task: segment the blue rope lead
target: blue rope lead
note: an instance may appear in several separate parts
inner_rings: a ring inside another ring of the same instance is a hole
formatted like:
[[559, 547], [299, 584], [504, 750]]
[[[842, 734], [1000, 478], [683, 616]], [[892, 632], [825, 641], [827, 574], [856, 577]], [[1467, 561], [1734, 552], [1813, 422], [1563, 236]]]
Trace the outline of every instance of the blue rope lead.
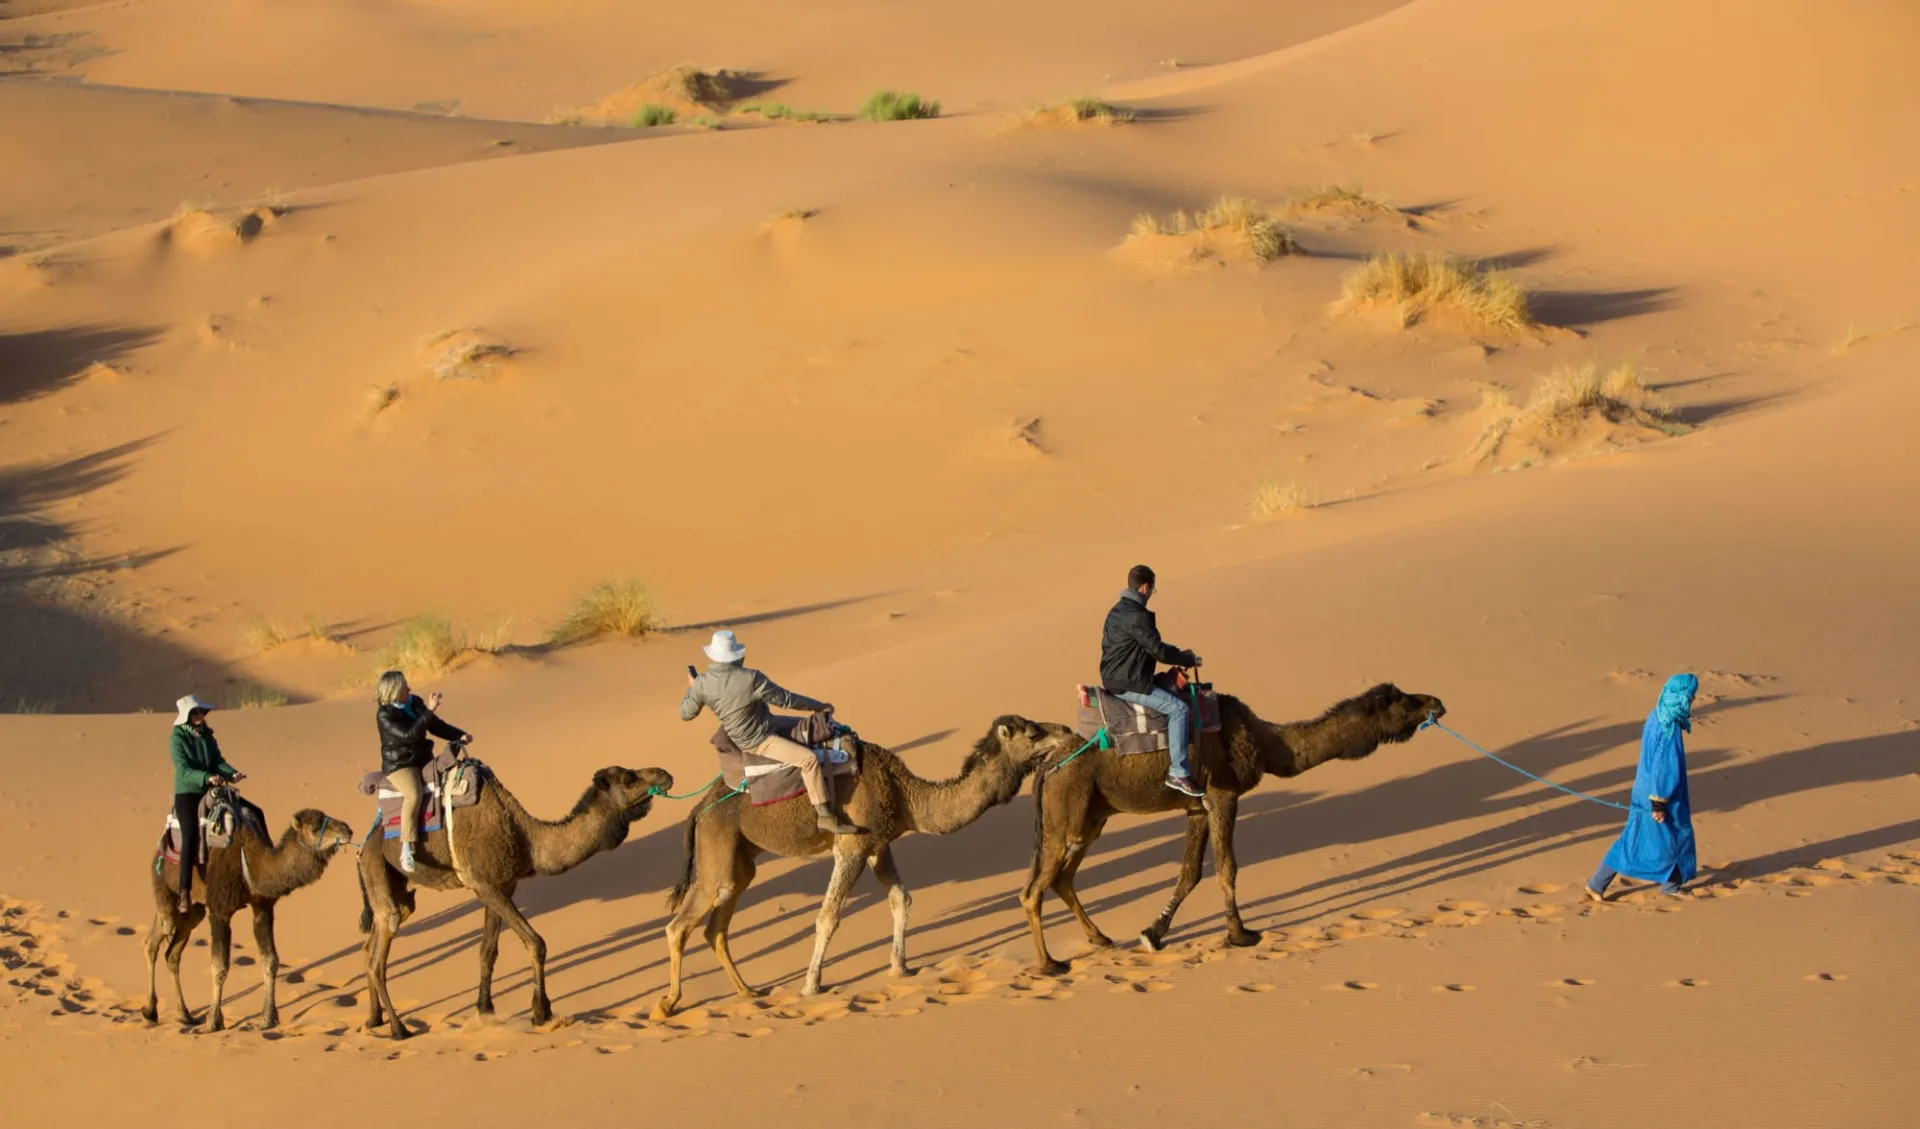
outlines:
[[1442, 724], [1430, 713], [1428, 719], [1421, 724], [1420, 729], [1435, 728], [1449, 735], [1489, 759], [1523, 776], [1580, 799], [1622, 811], [1630, 811], [1629, 806], [1598, 798], [1578, 791], [1532, 773], [1490, 752]]
[[1050, 774], [1056, 772], [1096, 746], [1104, 750], [1112, 747], [1110, 737], [1107, 729], [1103, 726], [1097, 733], [1077, 750], [1046, 771]]

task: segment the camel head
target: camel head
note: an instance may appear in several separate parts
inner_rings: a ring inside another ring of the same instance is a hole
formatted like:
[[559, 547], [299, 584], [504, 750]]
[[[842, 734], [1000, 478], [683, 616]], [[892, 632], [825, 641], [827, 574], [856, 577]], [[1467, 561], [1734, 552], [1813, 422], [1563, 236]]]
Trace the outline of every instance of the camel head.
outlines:
[[613, 765], [595, 772], [589, 793], [581, 801], [581, 807], [600, 802], [606, 803], [629, 823], [642, 819], [649, 813], [653, 797], [671, 791], [673, 779], [670, 773], [661, 768], [646, 768], [635, 770]]
[[992, 749], [1008, 757], [1014, 765], [1024, 772], [1031, 771], [1049, 756], [1070, 751], [1080, 743], [1077, 734], [1070, 727], [1056, 723], [1036, 722], [1014, 715], [1005, 715], [996, 719], [991, 730], [976, 749], [976, 754]]
[[316, 809], [302, 809], [293, 815], [293, 831], [312, 852], [323, 860], [328, 859], [333, 852], [353, 841], [353, 832], [349, 825]]
[[1334, 707], [1335, 712], [1351, 709], [1357, 710], [1374, 726], [1380, 744], [1401, 744], [1413, 737], [1430, 717], [1437, 719], [1445, 716], [1446, 708], [1441, 700], [1434, 696], [1405, 693], [1391, 683], [1383, 683], [1373, 687], [1359, 697]]

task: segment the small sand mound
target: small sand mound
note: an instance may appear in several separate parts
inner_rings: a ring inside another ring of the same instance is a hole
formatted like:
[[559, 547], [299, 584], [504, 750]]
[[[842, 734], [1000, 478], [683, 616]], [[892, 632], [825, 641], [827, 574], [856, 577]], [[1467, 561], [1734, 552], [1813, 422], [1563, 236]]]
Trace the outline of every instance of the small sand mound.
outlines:
[[203, 209], [191, 208], [180, 210], [161, 232], [161, 239], [167, 246], [206, 256], [252, 240], [277, 221], [282, 213], [276, 208], [261, 206], [229, 214], [222, 214]]
[[1264, 262], [1300, 251], [1290, 232], [1275, 222], [1269, 210], [1246, 198], [1223, 196], [1203, 211], [1191, 214], [1180, 210], [1164, 217], [1147, 214], [1137, 217], [1121, 250], [1137, 260], [1152, 265], [1169, 266], [1209, 261], [1243, 261]]
[[1410, 228], [1418, 227], [1414, 216], [1362, 191], [1358, 186], [1330, 185], [1296, 192], [1281, 205], [1281, 212], [1295, 218], [1349, 226], [1377, 219], [1389, 220]]
[[481, 328], [441, 332], [422, 341], [422, 351], [430, 355], [426, 368], [437, 378], [443, 380], [476, 380], [488, 378], [496, 374], [502, 361], [515, 355], [517, 350]]
[[630, 86], [609, 94], [592, 104], [548, 118], [549, 124], [579, 124], [605, 126], [632, 126], [650, 106], [670, 110], [680, 118], [696, 118], [704, 114], [724, 112], [734, 100], [728, 82], [737, 76], [725, 70], [706, 72], [685, 63], [654, 74]]
[[1622, 364], [1603, 372], [1598, 364], [1591, 363], [1576, 369], [1563, 369], [1544, 379], [1525, 408], [1516, 408], [1503, 390], [1492, 387], [1485, 391], [1482, 410], [1491, 416], [1481, 436], [1465, 459], [1478, 468], [1513, 469], [1618, 449], [1685, 433], [1688, 427], [1672, 418], [1670, 407], [1643, 384], [1632, 364]]

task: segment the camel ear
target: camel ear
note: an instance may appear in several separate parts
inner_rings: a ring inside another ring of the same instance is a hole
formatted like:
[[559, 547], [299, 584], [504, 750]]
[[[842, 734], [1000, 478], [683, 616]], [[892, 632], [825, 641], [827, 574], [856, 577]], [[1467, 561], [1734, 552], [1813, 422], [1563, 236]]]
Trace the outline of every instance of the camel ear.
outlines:
[[604, 768], [596, 771], [592, 779], [593, 786], [600, 791], [609, 791], [611, 787], [611, 770]]
[[1011, 732], [1009, 727], [1006, 723], [1001, 723], [996, 726], [996, 735], [999, 741], [1004, 744], [1011, 738]]

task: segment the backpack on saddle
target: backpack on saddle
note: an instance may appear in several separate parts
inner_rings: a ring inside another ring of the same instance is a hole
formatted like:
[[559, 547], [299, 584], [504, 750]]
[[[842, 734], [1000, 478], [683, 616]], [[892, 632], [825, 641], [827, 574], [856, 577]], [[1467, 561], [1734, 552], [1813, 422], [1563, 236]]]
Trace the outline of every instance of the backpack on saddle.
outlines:
[[[228, 848], [243, 821], [264, 839], [268, 838], [263, 811], [256, 806], [242, 799], [231, 788], [212, 788], [202, 797], [198, 811], [200, 833], [194, 866], [205, 867], [211, 850]], [[156, 863], [179, 864], [181, 848], [181, 830], [177, 817], [170, 812], [164, 821], [163, 831], [156, 848]]]
[[[772, 734], [812, 749], [834, 791], [837, 805], [844, 806], [851, 797], [859, 771], [858, 738], [850, 728], [833, 721], [828, 713], [814, 713], [802, 716], [774, 716]], [[749, 802], [754, 806], [763, 806], [802, 795], [806, 790], [799, 767], [740, 750], [720, 727], [711, 739], [719, 758], [724, 784], [739, 791], [744, 783]]]
[[[1079, 686], [1079, 707], [1076, 730], [1083, 739], [1092, 741], [1105, 729], [1112, 748], [1119, 756], [1167, 751], [1169, 746], [1168, 724], [1165, 715], [1121, 699], [1096, 686]], [[1222, 728], [1218, 696], [1211, 684], [1192, 681], [1185, 670], [1176, 669], [1157, 674], [1154, 679], [1155, 685], [1172, 693], [1189, 706], [1193, 734], [1218, 732]]]
[[[442, 807], [462, 808], [476, 804], [490, 772], [481, 761], [449, 751], [440, 753], [421, 770], [426, 792], [420, 803], [421, 835], [442, 830]], [[382, 839], [401, 839], [400, 826], [404, 796], [391, 786], [385, 773], [376, 770], [365, 774], [358, 787], [362, 794], [376, 797], [378, 825], [382, 828]]]

